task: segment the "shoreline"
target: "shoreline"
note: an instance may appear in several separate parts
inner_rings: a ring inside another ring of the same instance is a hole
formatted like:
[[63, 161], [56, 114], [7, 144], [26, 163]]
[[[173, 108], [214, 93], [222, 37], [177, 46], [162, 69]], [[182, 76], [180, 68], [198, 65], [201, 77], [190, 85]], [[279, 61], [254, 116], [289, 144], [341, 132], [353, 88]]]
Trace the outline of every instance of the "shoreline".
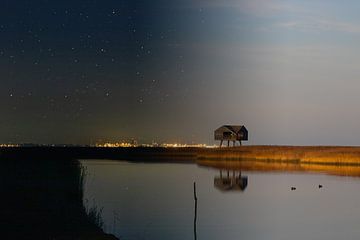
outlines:
[[231, 161], [246, 160], [276, 162], [291, 163], [309, 163], [320, 164], [343, 165], [360, 165], [360, 147], [354, 146], [283, 146], [261, 145], [246, 145], [240, 147], [206, 148], [174, 148], [152, 147], [117, 147], [113, 148], [107, 147], [4, 147], [0, 148], [0, 160], [7, 159], [27, 159], [25, 158], [42, 160], [61, 159], [98, 159], [121, 160], [139, 162], [195, 162], [204, 160], [217, 161]]
[[243, 159], [241, 160], [222, 160], [218, 161], [208, 160], [198, 160], [197, 163], [198, 166], [203, 167], [221, 170], [232, 171], [260, 172], [276, 172], [299, 173], [303, 172], [312, 173], [318, 173], [339, 176], [356, 177], [360, 177], [360, 164], [355, 164], [350, 165], [342, 164], [328, 164], [324, 163], [320, 164], [316, 163], [284, 162], [274, 161], [252, 160], [247, 160]]

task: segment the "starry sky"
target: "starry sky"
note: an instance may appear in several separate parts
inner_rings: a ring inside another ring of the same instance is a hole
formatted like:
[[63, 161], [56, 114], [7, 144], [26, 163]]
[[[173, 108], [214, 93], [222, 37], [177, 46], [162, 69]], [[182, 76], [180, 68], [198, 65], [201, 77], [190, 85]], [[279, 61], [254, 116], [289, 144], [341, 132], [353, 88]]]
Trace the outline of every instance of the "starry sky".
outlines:
[[360, 145], [360, 111], [358, 107], [360, 100], [360, 18], [358, 14], [360, 7], [359, 1], [311, 0], [230, 0], [226, 1], [210, 0], [132, 0], [89, 0], [79, 1], [21, 0], [5, 0], [0, 2], [0, 110], [0, 143], [48, 143], [93, 144], [99, 141], [116, 141], [134, 139], [146, 143], [152, 142], [213, 143], [213, 130], [222, 124], [245, 124], [249, 131], [249, 144], [326, 145]]

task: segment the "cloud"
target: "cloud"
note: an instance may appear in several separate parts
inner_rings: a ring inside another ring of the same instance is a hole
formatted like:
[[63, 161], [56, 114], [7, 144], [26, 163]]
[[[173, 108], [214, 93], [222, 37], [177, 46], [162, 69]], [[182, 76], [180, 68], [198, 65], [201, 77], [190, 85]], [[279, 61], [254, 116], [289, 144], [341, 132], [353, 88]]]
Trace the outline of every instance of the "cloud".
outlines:
[[[193, 2], [196, 7], [224, 9], [234, 11], [248, 16], [248, 17], [257, 19], [261, 21], [255, 21], [260, 24], [252, 30], [269, 31], [278, 28], [308, 32], [339, 32], [343, 33], [356, 34], [360, 33], [360, 22], [344, 20], [349, 17], [340, 10], [338, 12], [335, 8], [336, 6], [324, 3], [321, 4], [317, 3], [298, 1], [268, 0], [229, 0], [225, 1], [213, 0], [197, 0]], [[238, 25], [236, 28], [242, 29]]]
[[320, 31], [324, 32], [325, 31], [351, 33], [355, 34], [360, 33], [360, 24], [353, 23], [347, 22], [343, 22], [334, 20], [322, 19], [310, 18], [312, 19], [307, 19], [292, 21], [277, 23], [273, 26], [277, 27], [295, 30], [308, 31]]
[[280, 12], [289, 12], [287, 13], [296, 12], [303, 12], [302, 8], [294, 4], [290, 4], [286, 2], [277, 0], [229, 0], [225, 1], [213, 0], [198, 0], [197, 3], [204, 7], [217, 8], [226, 8], [231, 9], [245, 13], [250, 15], [261, 16], [271, 15], [276, 14]]

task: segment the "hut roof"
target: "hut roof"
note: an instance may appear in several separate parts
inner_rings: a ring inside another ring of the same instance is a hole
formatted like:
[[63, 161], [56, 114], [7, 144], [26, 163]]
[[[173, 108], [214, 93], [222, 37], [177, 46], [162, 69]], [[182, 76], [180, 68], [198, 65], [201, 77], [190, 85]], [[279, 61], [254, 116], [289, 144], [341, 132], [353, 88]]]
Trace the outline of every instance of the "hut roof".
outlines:
[[238, 133], [242, 128], [245, 128], [244, 125], [223, 125], [223, 126], [217, 129], [217, 130], [221, 130], [221, 129], [225, 128], [230, 131], [234, 133]]

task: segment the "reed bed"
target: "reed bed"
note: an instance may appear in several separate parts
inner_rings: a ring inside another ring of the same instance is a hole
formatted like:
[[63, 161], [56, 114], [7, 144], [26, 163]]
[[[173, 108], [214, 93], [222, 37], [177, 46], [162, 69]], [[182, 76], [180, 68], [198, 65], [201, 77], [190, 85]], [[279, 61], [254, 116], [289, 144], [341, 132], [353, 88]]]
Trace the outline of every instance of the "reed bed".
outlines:
[[342, 164], [360, 164], [360, 147], [324, 146], [241, 146], [243, 147], [208, 149], [203, 151], [199, 151], [197, 156], [199, 160], [204, 159], [231, 160], [248, 159], [273, 161], [288, 162], [297, 163], [295, 162], [304, 163]]
[[201, 166], [211, 167], [213, 168], [225, 170], [250, 171], [261, 172], [300, 172], [321, 173], [325, 174], [341, 176], [360, 177], [360, 165], [346, 165], [315, 163], [288, 162], [271, 161], [255, 160], [221, 160], [216, 161], [212, 160], [206, 160], [198, 160], [197, 164]]

